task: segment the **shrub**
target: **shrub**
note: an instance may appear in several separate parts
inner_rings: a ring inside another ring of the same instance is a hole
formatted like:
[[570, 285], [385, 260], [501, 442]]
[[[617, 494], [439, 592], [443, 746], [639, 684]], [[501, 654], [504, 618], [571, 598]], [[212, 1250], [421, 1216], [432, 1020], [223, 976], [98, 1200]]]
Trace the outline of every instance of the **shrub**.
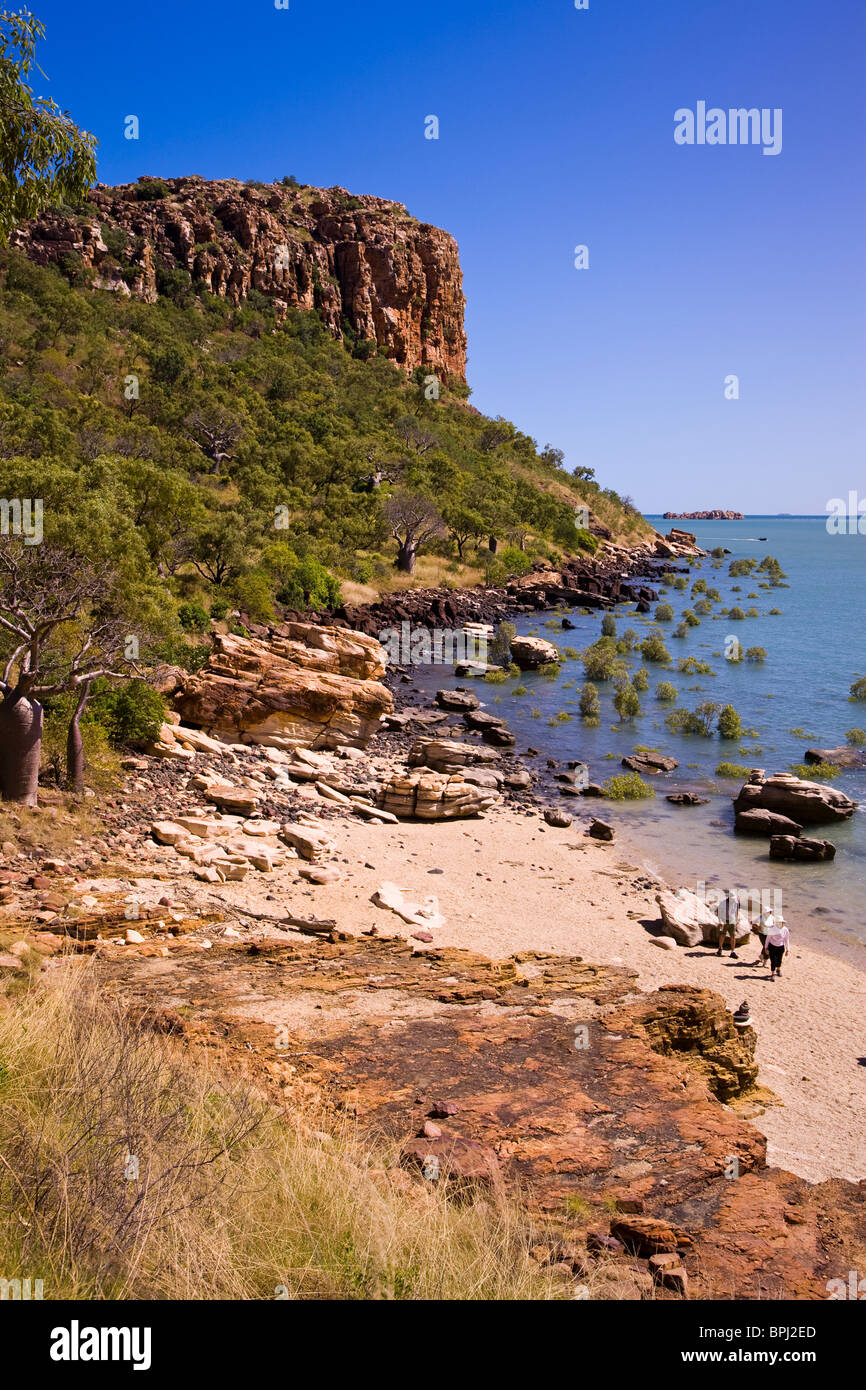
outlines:
[[735, 620], [737, 621], [745, 619], [746, 615], [742, 609], [736, 606], [729, 610], [727, 615], [731, 620]]
[[556, 662], [551, 662], [540, 665], [537, 669], [539, 674], [544, 678], [549, 680], [553, 680], [557, 678], [561, 671], [561, 666]]
[[663, 681], [658, 684], [656, 691], [656, 699], [663, 702], [674, 702], [678, 697], [678, 692], [676, 687], [671, 682]]
[[850, 745], [856, 747], [866, 745], [866, 731], [859, 728], [854, 728], [846, 732], [846, 742]]
[[700, 625], [700, 619], [695, 612], [690, 609], [683, 610], [682, 617], [683, 621], [687, 627], [694, 627]]
[[666, 726], [673, 732], [699, 735], [705, 737], [712, 737], [715, 725], [722, 708], [720, 704], [705, 700], [693, 711], [682, 708], [670, 712], [665, 719]]
[[750, 769], [744, 766], [723, 761], [717, 767], [714, 774], [719, 777], [745, 781], [749, 777]]
[[631, 720], [639, 716], [642, 712], [638, 694], [633, 685], [628, 681], [622, 681], [618, 686], [613, 702], [615, 710], [619, 715], [621, 721]]
[[89, 714], [104, 727], [113, 744], [137, 748], [156, 740], [165, 717], [166, 707], [163, 697], [142, 679], [133, 679], [118, 686], [106, 687], [94, 694], [89, 706]]
[[273, 621], [275, 615], [270, 584], [267, 577], [259, 571], [252, 570], [237, 578], [233, 583], [232, 590], [238, 608], [249, 616], [253, 622], [267, 623]]
[[767, 653], [763, 647], [755, 646], [747, 649], [745, 655], [746, 661], [754, 663], [763, 663], [766, 659]]
[[741, 718], [732, 705], [726, 704], [718, 714], [718, 732], [720, 737], [724, 739], [740, 739], [743, 733]]
[[211, 620], [219, 621], [224, 619], [229, 610], [230, 605], [227, 599], [223, 598], [216, 598], [211, 602], [210, 613]]
[[660, 603], [656, 606], [655, 613], [655, 619], [660, 622], [672, 622], [675, 616], [673, 607], [668, 603]]
[[602, 617], [601, 630], [602, 636], [609, 637], [616, 637], [617, 633], [616, 622], [612, 613], [607, 613]]
[[596, 686], [590, 682], [586, 682], [582, 688], [579, 705], [581, 716], [585, 719], [598, 718], [600, 711], [599, 693]]
[[670, 663], [672, 659], [665, 645], [661, 633], [651, 632], [640, 644], [640, 652], [644, 659], [652, 663], [666, 665]]
[[585, 677], [591, 682], [611, 680], [625, 673], [624, 663], [617, 659], [616, 650], [610, 638], [603, 638], [582, 652]]
[[605, 794], [610, 799], [616, 801], [645, 799], [655, 797], [654, 789], [646, 783], [642, 777], [636, 772], [628, 772], [611, 777], [604, 785]]
[[180, 604], [178, 611], [178, 618], [182, 627], [186, 630], [191, 630], [201, 632], [205, 631], [209, 625], [209, 616], [200, 603], [193, 601]]
[[866, 701], [866, 677], [862, 677], [851, 684], [850, 690], [849, 699], [853, 701]]
[[804, 763], [791, 765], [789, 769], [794, 775], [805, 780], [832, 780], [838, 776], [841, 770], [838, 765], [822, 761], [814, 764], [808, 764]]
[[645, 692], [649, 687], [649, 679], [648, 674], [645, 668], [641, 667], [632, 678], [632, 684], [635, 690], [639, 692]]

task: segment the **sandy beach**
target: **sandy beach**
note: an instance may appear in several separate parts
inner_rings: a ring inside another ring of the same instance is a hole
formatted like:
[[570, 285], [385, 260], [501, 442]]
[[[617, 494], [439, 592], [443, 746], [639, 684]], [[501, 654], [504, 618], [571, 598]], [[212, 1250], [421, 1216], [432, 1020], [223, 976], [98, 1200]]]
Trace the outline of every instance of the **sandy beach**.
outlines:
[[[626, 964], [638, 972], [637, 988], [648, 991], [665, 984], [687, 983], [716, 990], [732, 1009], [747, 998], [758, 1038], [759, 1079], [783, 1101], [752, 1121], [768, 1136], [768, 1161], [815, 1182], [836, 1176], [858, 1181], [866, 1175], [866, 1052], [862, 1034], [866, 979], [866, 960], [835, 958], [799, 943], [796, 920], [791, 920], [792, 944], [782, 979], [771, 983], [767, 969], [750, 967], [758, 952], [751, 942], [739, 950], [739, 959], [719, 958], [707, 948], [664, 950], [653, 944], [651, 925], [660, 921], [655, 896], [659, 886], [640, 865], [641, 856], [618, 836], [613, 844], [589, 839], [577, 821], [567, 829], [547, 827], [540, 813], [497, 807], [481, 819], [438, 824], [371, 825], [341, 818], [334, 826], [341, 882], [309, 888], [297, 882], [288, 895], [292, 912], [334, 918], [348, 930], [410, 935], [419, 930], [371, 901], [382, 882], [396, 883], [414, 903], [435, 896], [445, 923], [433, 929], [434, 944], [465, 947], [499, 958], [527, 948], [580, 956], [594, 963]], [[274, 911], [273, 900], [253, 903], [247, 886], [224, 885], [219, 896]], [[282, 883], [269, 887], [284, 902]]]

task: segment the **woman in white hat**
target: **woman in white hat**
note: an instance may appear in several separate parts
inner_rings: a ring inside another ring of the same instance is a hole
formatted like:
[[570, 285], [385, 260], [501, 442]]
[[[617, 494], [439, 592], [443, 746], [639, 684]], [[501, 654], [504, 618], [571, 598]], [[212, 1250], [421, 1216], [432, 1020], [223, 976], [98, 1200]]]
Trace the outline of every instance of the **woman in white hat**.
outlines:
[[789, 953], [790, 935], [784, 918], [781, 914], [775, 919], [775, 924], [768, 933], [766, 941], [766, 948], [771, 969], [770, 978], [774, 979], [781, 974], [783, 958]]

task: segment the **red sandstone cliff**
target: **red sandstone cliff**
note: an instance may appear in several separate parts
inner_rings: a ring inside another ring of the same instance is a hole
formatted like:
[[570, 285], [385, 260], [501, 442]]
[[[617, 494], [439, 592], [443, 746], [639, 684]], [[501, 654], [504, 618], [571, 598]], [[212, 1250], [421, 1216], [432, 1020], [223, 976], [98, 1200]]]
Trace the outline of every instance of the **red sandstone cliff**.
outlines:
[[96, 186], [83, 213], [46, 212], [14, 233], [11, 241], [39, 264], [58, 263], [65, 257], [84, 270], [94, 288], [155, 302], [164, 273], [181, 272], [181, 281], [239, 304], [254, 290], [270, 298], [281, 315], [289, 307], [316, 309], [337, 338], [346, 324], [362, 339], [372, 340], [407, 371], [424, 364], [445, 375], [465, 376], [466, 350], [462, 281], [457, 244], [448, 233], [413, 219], [402, 205], [371, 196], [352, 196], [346, 190], [241, 183], [235, 180], [209, 181], [193, 176], [166, 180], [139, 179], [137, 183], [114, 188]]

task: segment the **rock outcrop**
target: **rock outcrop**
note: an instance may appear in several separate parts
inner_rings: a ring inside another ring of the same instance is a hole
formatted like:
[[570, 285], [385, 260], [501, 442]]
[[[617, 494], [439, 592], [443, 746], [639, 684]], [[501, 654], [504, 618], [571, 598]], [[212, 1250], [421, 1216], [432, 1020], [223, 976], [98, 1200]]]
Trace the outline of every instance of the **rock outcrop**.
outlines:
[[800, 862], [828, 861], [834, 859], [836, 854], [836, 847], [831, 841], [805, 837], [797, 837], [787, 834], [775, 834], [770, 837], [769, 848], [769, 858], [777, 860], [788, 860]]
[[866, 769], [866, 749], [850, 745], [846, 745], [832, 749], [809, 749], [805, 752], [804, 761], [810, 764], [829, 763], [845, 769]]
[[858, 805], [843, 793], [825, 784], [801, 779], [791, 774], [775, 774], [769, 778], [756, 771], [751, 774], [749, 782], [744, 785], [734, 802], [735, 814], [756, 809], [764, 809], [788, 817], [801, 826], [842, 821], [852, 816]]
[[[271, 631], [267, 640], [215, 633], [214, 649], [204, 668], [192, 675], [178, 673], [172, 693], [181, 721], [229, 743], [250, 743], [283, 749], [306, 745], [333, 747], [346, 744], [362, 747], [378, 727], [381, 717], [393, 709], [392, 695], [379, 681], [385, 670], [384, 654], [378, 642], [362, 634], [304, 623], [288, 623]], [[182, 739], [185, 729], [174, 727], [174, 739]]]
[[500, 798], [496, 790], [468, 782], [459, 774], [447, 775], [430, 770], [405, 774], [395, 773], [384, 783], [379, 803], [383, 810], [401, 819], [416, 819], [432, 821], [450, 820], [475, 816], [488, 809]]
[[543, 665], [556, 663], [558, 659], [558, 652], [556, 646], [544, 639], [527, 636], [515, 636], [511, 643], [511, 654], [513, 662], [523, 670], [533, 670]]
[[663, 514], [665, 520], [681, 519], [696, 520], [745, 520], [744, 514], [738, 511], [716, 509], [712, 510], [698, 511], [687, 513], [677, 513], [669, 510]]
[[317, 310], [335, 337], [342, 337], [344, 324], [408, 370], [425, 365], [443, 376], [465, 377], [466, 343], [462, 281], [457, 244], [448, 233], [413, 219], [401, 204], [371, 196], [353, 196], [340, 187], [325, 189], [208, 180], [192, 176], [165, 180], [146, 178], [118, 187], [98, 186], [89, 193], [87, 214], [46, 212], [14, 232], [11, 241], [38, 264], [73, 263], [90, 278], [91, 287], [154, 303], [169, 276], [238, 305], [254, 292], [269, 297], [280, 315], [292, 307]]
[[[704, 944], [717, 945], [722, 921], [718, 911], [711, 908], [705, 900], [689, 890], [680, 887], [676, 892], [666, 891], [658, 893], [656, 897], [666, 934], [680, 945], [689, 947]], [[739, 910], [735, 929], [737, 944], [745, 943], [751, 936], [752, 928], [746, 913]]]

